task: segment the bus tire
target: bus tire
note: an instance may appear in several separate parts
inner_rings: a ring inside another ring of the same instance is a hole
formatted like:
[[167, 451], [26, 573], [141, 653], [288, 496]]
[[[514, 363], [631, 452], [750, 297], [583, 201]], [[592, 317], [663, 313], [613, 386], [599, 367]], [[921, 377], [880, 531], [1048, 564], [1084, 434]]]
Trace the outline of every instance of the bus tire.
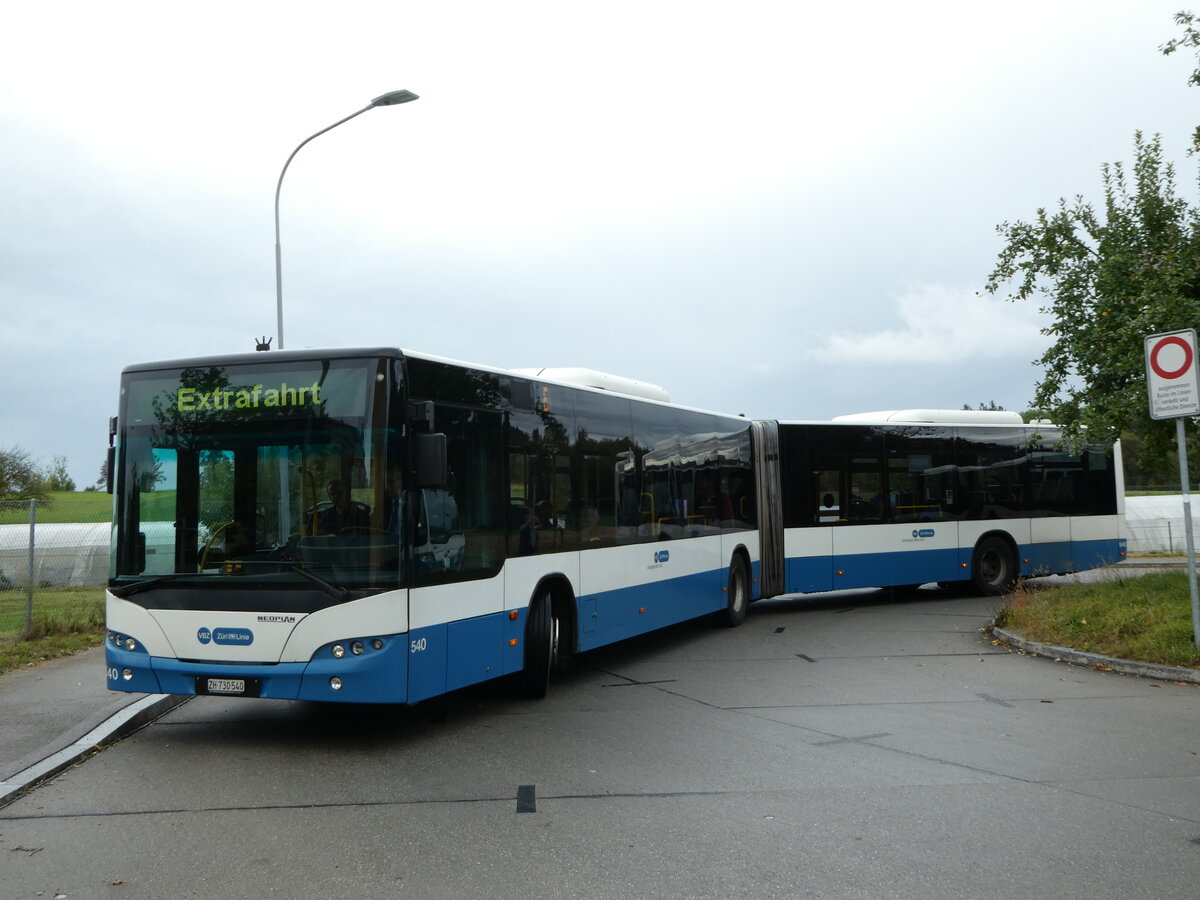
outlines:
[[740, 554], [734, 556], [729, 568], [726, 592], [726, 609], [718, 614], [719, 623], [726, 627], [736, 627], [745, 620], [750, 596], [749, 578], [744, 558]]
[[526, 621], [524, 665], [519, 677], [519, 692], [529, 699], [540, 699], [545, 697], [548, 691], [550, 673], [555, 664], [558, 642], [558, 620], [554, 617], [551, 596], [549, 590], [542, 590], [535, 596], [530, 605]]
[[1006, 594], [1012, 590], [1017, 580], [1016, 565], [1013, 551], [1008, 542], [997, 536], [988, 536], [979, 541], [973, 552], [971, 570], [972, 584], [976, 592], [982, 595], [991, 596]]

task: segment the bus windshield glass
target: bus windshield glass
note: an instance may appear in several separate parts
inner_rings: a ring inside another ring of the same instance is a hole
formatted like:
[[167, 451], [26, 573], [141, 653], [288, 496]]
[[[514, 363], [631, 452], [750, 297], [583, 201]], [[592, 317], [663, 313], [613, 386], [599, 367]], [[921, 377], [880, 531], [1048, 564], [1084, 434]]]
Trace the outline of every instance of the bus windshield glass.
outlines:
[[123, 375], [113, 572], [114, 586], [157, 583], [237, 588], [283, 586], [323, 587], [331, 602], [349, 591], [395, 587], [401, 578], [400, 526], [391, 497], [400, 493], [396, 441], [390, 441], [387, 423], [392, 384], [389, 362], [378, 358], [288, 360], [127, 372]]

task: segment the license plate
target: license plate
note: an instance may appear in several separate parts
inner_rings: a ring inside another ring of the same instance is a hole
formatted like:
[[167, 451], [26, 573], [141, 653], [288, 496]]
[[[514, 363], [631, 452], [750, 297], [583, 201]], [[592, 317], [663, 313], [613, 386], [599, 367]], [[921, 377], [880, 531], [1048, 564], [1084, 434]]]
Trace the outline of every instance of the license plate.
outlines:
[[212, 676], [195, 676], [195, 692], [199, 695], [216, 695], [250, 697], [260, 697], [262, 689], [262, 678], [231, 678]]
[[220, 694], [243, 695], [246, 693], [246, 679], [216, 678], [206, 678], [206, 691], [211, 694]]

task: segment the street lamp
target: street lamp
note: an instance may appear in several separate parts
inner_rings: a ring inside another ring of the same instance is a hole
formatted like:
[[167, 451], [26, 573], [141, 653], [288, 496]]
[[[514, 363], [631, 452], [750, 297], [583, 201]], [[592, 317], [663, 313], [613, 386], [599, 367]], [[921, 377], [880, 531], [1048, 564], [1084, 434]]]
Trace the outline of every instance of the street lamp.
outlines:
[[284, 176], [292, 160], [302, 147], [317, 137], [358, 116], [376, 107], [391, 106], [412, 101], [418, 99], [418, 95], [407, 90], [399, 90], [387, 93], [376, 98], [367, 106], [321, 130], [302, 141], [292, 152], [285, 163], [279, 177], [275, 197], [274, 211], [275, 219], [275, 261], [277, 312], [277, 349], [284, 350], [283, 308], [281, 271], [281, 256], [279, 210], [279, 197]]

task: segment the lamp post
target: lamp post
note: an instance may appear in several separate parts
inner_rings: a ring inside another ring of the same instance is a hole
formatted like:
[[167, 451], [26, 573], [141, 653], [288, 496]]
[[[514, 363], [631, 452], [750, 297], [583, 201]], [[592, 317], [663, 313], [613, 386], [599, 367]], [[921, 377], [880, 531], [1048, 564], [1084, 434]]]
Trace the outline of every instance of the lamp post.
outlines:
[[315, 133], [300, 143], [287, 159], [280, 174], [275, 195], [274, 211], [275, 223], [275, 262], [277, 313], [277, 349], [284, 350], [283, 307], [282, 293], [279, 201], [281, 188], [284, 176], [292, 160], [302, 147], [317, 137], [358, 116], [376, 107], [397, 105], [418, 99], [418, 95], [407, 90], [400, 90], [387, 93], [376, 98], [367, 106]]

